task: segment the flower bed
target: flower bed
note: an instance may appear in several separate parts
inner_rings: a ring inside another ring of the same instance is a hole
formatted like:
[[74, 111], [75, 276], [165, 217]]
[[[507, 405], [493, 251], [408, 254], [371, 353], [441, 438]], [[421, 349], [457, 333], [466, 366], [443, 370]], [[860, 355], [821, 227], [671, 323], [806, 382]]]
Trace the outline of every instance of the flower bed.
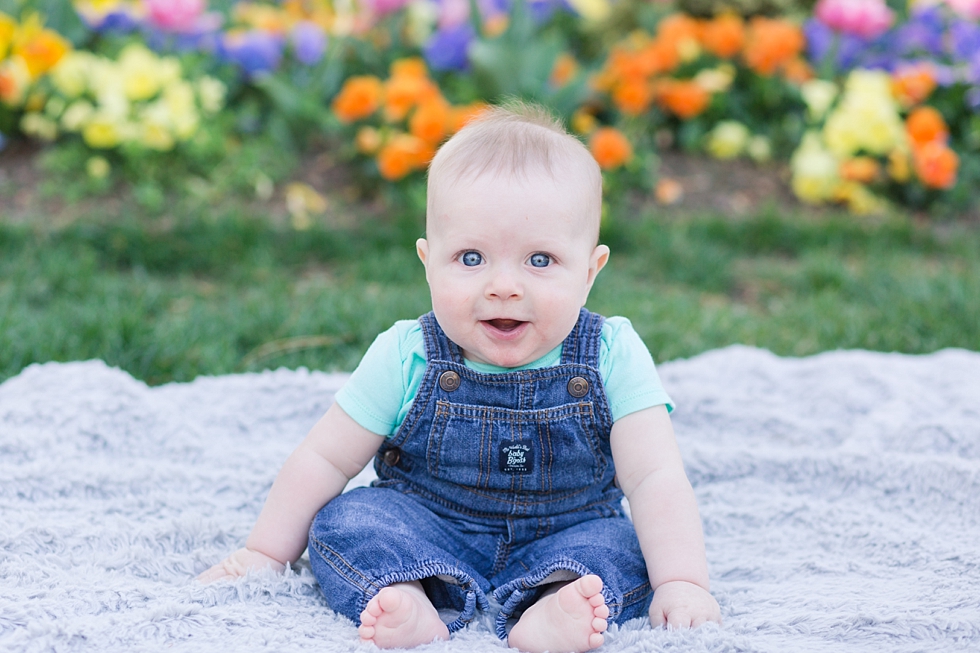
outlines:
[[437, 146], [486, 104], [517, 96], [550, 105], [588, 145], [605, 172], [607, 194], [613, 201], [632, 189], [652, 192], [664, 204], [677, 200], [681, 191], [670, 179], [657, 178], [657, 153], [673, 147], [725, 159], [789, 162], [792, 190], [804, 203], [840, 203], [856, 214], [882, 212], [891, 204], [959, 210], [977, 206], [969, 190], [980, 176], [980, 1], [917, 2], [902, 7], [879, 0], [820, 0], [811, 13], [745, 16], [730, 12], [698, 19], [665, 2], [630, 3], [601, 0], [477, 0], [411, 0], [216, 2], [209, 8], [204, 0], [88, 0], [61, 16], [41, 17], [28, 1], [19, 15], [0, 14], [0, 141], [23, 136], [85, 151], [88, 176], [109, 178], [129, 162], [154, 157], [194, 158], [252, 134], [267, 134], [284, 148], [301, 149], [312, 139], [328, 138], [365, 187], [414, 193]]

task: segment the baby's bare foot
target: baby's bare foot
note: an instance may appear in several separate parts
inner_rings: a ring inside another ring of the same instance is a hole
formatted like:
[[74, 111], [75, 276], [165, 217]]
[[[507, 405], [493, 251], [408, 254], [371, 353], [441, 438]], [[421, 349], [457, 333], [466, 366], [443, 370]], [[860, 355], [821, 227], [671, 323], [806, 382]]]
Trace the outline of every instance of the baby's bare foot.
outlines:
[[381, 648], [409, 648], [428, 643], [438, 639], [449, 639], [448, 627], [441, 621], [438, 613], [425, 594], [418, 581], [410, 583], [398, 583], [382, 589], [377, 595], [370, 600], [366, 608], [360, 615], [361, 623], [358, 632], [362, 641], [371, 642]]
[[508, 645], [530, 653], [581, 653], [601, 646], [604, 640], [602, 633], [606, 630], [609, 611], [601, 592], [603, 586], [601, 578], [594, 575], [587, 575], [563, 586], [556, 591], [547, 592], [525, 612], [509, 634]]

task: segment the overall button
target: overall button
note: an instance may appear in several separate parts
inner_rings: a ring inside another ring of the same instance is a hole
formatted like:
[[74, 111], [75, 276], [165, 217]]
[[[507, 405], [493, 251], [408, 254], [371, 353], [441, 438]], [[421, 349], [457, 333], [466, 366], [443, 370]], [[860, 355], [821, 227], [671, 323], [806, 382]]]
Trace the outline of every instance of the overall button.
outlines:
[[400, 451], [397, 447], [386, 450], [382, 457], [384, 464], [390, 467], [397, 465], [400, 460]]
[[442, 389], [448, 392], [452, 392], [459, 388], [461, 381], [460, 377], [455, 371], [446, 371], [440, 376], [439, 383]]
[[584, 397], [589, 391], [589, 385], [587, 380], [582, 377], [574, 377], [568, 382], [567, 389], [570, 395], [577, 398]]

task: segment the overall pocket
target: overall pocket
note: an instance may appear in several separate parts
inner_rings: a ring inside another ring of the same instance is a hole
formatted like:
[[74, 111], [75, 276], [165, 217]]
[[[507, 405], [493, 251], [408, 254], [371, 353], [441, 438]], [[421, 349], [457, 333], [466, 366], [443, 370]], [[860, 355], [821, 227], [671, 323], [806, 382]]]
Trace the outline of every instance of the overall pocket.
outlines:
[[593, 403], [582, 402], [534, 411], [518, 411], [509, 409], [436, 401], [436, 410], [428, 440], [426, 454], [429, 473], [436, 478], [478, 490], [528, 494], [530, 501], [553, 501], [584, 490], [600, 479], [609, 463], [600, 448]]

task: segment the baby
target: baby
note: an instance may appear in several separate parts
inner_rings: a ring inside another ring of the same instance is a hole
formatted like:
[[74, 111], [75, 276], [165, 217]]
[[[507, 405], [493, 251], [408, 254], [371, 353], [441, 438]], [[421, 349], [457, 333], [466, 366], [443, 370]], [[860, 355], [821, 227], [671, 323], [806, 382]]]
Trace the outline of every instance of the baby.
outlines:
[[[329, 606], [359, 623], [359, 637], [382, 648], [411, 647], [448, 637], [489, 607], [489, 595], [500, 604], [495, 630], [510, 646], [532, 653], [582, 652], [601, 646], [607, 625], [646, 615], [655, 626], [689, 627], [720, 620], [719, 606], [711, 595], [700, 520], [693, 490], [685, 474], [668, 415], [673, 405], [660, 383], [650, 354], [626, 318], [604, 318], [583, 308], [597, 274], [608, 261], [609, 247], [597, 244], [601, 207], [601, 173], [587, 149], [541, 109], [519, 105], [490, 111], [461, 130], [439, 150], [429, 170], [426, 236], [416, 242], [431, 293], [433, 311], [417, 320], [400, 321], [376, 339], [336, 401], [284, 464], [245, 546], [199, 576], [205, 582], [266, 566], [282, 569], [309, 548], [311, 566]], [[340, 493], [373, 456], [378, 477], [371, 487]], [[624, 515], [620, 499], [629, 498], [633, 523]]]

